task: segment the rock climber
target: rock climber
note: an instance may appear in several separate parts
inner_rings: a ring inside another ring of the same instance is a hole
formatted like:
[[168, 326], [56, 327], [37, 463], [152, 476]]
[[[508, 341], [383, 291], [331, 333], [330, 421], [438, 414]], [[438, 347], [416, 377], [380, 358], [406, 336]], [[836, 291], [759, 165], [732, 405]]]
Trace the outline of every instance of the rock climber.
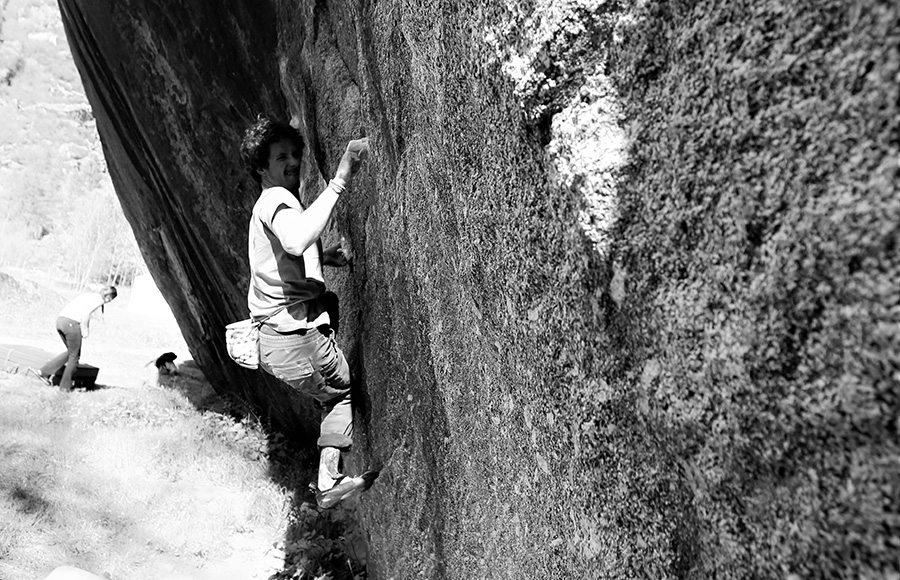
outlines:
[[259, 341], [260, 367], [298, 392], [315, 399], [322, 412], [318, 442], [319, 456], [316, 499], [319, 507], [328, 508], [370, 486], [378, 472], [367, 472], [354, 478], [340, 474], [341, 454], [352, 445], [352, 414], [349, 364], [335, 340], [335, 308], [329, 307], [333, 293], [326, 293], [322, 266], [344, 267], [348, 262], [347, 253], [339, 242], [324, 250], [320, 239], [334, 209], [368, 155], [368, 139], [349, 141], [332, 181], [307, 208], [300, 200], [301, 170], [304, 142], [298, 131], [289, 124], [261, 116], [245, 132], [241, 145], [241, 161], [262, 190], [250, 217], [248, 248], [250, 266], [249, 311], [253, 320], [263, 320]]

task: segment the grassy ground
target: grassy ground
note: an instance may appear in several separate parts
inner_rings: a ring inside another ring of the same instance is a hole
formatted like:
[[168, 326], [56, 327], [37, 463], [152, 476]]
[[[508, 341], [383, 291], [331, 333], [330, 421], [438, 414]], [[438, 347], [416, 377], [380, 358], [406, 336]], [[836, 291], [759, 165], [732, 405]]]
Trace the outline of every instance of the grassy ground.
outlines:
[[[352, 508], [322, 512], [308, 503], [309, 466], [276, 435], [265, 433], [251, 415], [218, 398], [195, 367], [174, 322], [165, 316], [148, 317], [130, 312], [125, 288], [84, 343], [82, 361], [99, 367], [98, 388], [64, 393], [24, 373], [0, 373], [0, 580], [38, 580], [60, 565], [72, 565], [113, 580], [148, 579], [364, 578], [365, 542], [352, 523]], [[0, 271], [0, 344], [27, 344], [56, 353], [64, 350], [53, 325], [57, 311], [73, 293], [18, 272], [13, 276]], [[166, 350], [177, 353], [180, 373], [157, 384], [146, 363]]]

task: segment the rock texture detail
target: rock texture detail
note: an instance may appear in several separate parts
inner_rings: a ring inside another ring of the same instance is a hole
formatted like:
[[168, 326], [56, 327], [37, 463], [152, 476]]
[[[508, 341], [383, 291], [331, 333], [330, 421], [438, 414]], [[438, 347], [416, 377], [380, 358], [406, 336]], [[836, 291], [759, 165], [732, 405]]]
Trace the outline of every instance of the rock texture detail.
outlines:
[[779, 4], [567, 1], [545, 2], [337, 1], [194, 3], [190, 11], [161, 2], [60, 0], [69, 38], [87, 89], [116, 188], [155, 278], [177, 315], [194, 356], [217, 387], [256, 402], [282, 427], [302, 431], [313, 411], [261, 375], [241, 372], [224, 354], [222, 328], [244, 315], [246, 219], [257, 193], [236, 162], [239, 134], [259, 111], [295, 119], [306, 138], [306, 196], [323, 186], [348, 139], [369, 135], [374, 152], [364, 173], [341, 202], [328, 238], [347, 237], [356, 256], [351, 268], [331, 273], [330, 284], [342, 298], [342, 337], [359, 385], [357, 466], [379, 467], [383, 473], [360, 506], [370, 537], [369, 575], [374, 578], [724, 578], [886, 574], [897, 567], [888, 554], [896, 542], [900, 344], [896, 285], [898, 111], [896, 6], [878, 1]]

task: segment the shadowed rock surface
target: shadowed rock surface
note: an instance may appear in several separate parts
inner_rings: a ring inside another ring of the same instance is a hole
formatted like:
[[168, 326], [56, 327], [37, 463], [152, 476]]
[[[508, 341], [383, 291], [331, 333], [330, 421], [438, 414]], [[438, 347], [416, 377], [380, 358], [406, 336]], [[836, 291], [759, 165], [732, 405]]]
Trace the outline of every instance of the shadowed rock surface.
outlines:
[[897, 8], [886, 2], [800, 2], [790, 6], [734, 6], [725, 2], [631, 4], [575, 0], [548, 5], [526, 2], [269, 2], [193, 3], [190, 11], [161, 2], [60, 0], [69, 40], [87, 89], [117, 191], [155, 279], [179, 320], [194, 357], [214, 384], [268, 409], [279, 426], [301, 431], [314, 412], [258, 373], [244, 373], [224, 355], [223, 326], [246, 315], [246, 221], [258, 190], [238, 167], [239, 135], [259, 111], [296, 119], [306, 139], [306, 201], [325, 185], [348, 139], [369, 135], [373, 153], [364, 171], [340, 202], [326, 242], [346, 235], [356, 256], [352, 267], [325, 274], [342, 301], [341, 339], [358, 379], [356, 465], [383, 470], [360, 506], [370, 541], [371, 578], [720, 578], [882, 574], [897, 567], [889, 552], [897, 544], [900, 344], [896, 286], [898, 95]]

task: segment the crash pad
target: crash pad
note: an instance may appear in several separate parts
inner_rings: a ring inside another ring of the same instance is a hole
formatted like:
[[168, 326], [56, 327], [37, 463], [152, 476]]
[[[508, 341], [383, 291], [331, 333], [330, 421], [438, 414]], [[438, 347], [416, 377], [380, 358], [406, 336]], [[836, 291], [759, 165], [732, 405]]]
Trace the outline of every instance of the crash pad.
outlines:
[[[58, 356], [39, 348], [25, 345], [0, 345], [0, 369], [10, 373], [27, 373], [29, 368], [38, 370], [52, 359]], [[80, 363], [73, 376], [73, 387], [89, 389], [95, 386], [99, 368], [88, 364]], [[62, 368], [51, 379], [52, 384], [58, 385], [62, 375]]]

